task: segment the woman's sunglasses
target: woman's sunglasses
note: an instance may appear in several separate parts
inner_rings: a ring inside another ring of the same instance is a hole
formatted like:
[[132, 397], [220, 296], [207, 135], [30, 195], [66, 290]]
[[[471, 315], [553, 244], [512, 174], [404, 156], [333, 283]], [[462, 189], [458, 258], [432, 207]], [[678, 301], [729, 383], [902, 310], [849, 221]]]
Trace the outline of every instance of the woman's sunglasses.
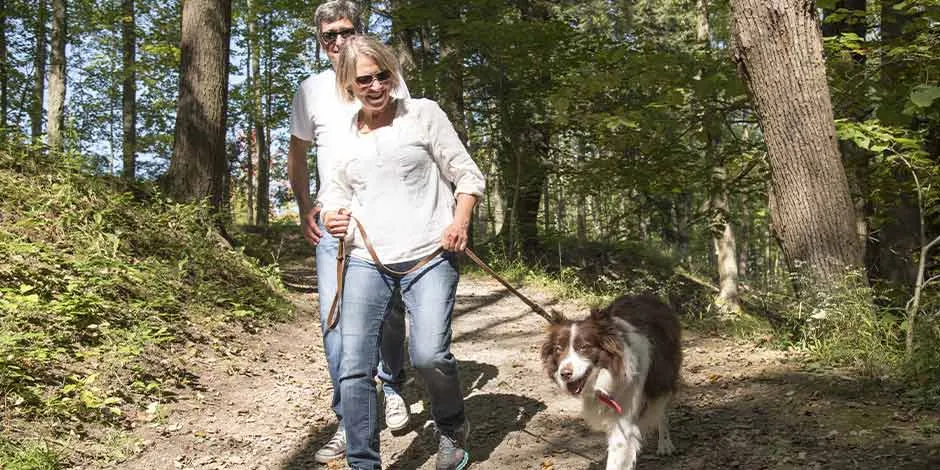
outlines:
[[392, 75], [390, 71], [386, 70], [385, 71], [381, 71], [375, 74], [359, 76], [355, 77], [355, 81], [358, 85], [363, 86], [371, 86], [374, 81], [385, 82], [389, 80]]

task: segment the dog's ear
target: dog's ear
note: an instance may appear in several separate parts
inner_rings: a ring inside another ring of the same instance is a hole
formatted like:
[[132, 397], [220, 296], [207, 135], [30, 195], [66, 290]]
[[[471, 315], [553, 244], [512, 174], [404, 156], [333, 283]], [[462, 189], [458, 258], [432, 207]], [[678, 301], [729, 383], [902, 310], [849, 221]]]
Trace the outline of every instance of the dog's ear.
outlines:
[[621, 377], [624, 373], [624, 358], [626, 353], [623, 342], [614, 335], [608, 335], [601, 341], [600, 348], [609, 359], [609, 363], [607, 367], [614, 377]]
[[556, 335], [554, 328], [549, 327], [541, 348], [541, 358], [544, 370], [551, 380], [558, 365], [554, 352]]
[[590, 318], [594, 320], [606, 320], [610, 318], [610, 312], [608, 308], [603, 309], [591, 308]]

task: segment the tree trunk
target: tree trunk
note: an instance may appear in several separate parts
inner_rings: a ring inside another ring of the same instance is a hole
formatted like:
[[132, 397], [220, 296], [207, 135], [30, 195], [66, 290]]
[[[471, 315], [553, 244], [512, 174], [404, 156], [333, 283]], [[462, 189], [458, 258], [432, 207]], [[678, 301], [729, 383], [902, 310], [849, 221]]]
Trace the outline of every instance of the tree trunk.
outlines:
[[854, 211], [847, 180], [837, 145], [833, 114], [822, 51], [822, 37], [813, 3], [802, 0], [732, 0], [732, 35], [735, 57], [740, 72], [754, 101], [767, 146], [771, 170], [771, 190], [773, 202], [771, 213], [774, 235], [779, 241], [790, 270], [802, 271], [823, 288], [835, 287], [848, 267], [862, 266], [863, 248], [855, 234]]
[[[868, 117], [871, 106], [868, 91], [871, 85], [865, 72], [866, 58], [864, 54], [853, 53], [849, 62], [837, 56], [829, 58], [835, 69], [833, 73], [841, 77], [843, 83], [852, 87], [840, 95], [842, 101], [835, 106], [834, 113], [836, 117], [846, 117], [856, 122], [864, 121]], [[868, 221], [871, 216], [868, 200], [868, 186], [869, 160], [873, 157], [870, 151], [860, 148], [850, 141], [840, 139], [839, 148], [844, 160], [851, 195], [855, 205], [856, 232], [862, 246], [866, 247], [866, 256], [868, 253]], [[854, 34], [863, 40], [867, 38], [867, 23], [865, 19], [867, 0], [838, 0], [833, 9], [824, 11], [824, 21], [822, 31], [824, 37], [837, 37], [843, 34]], [[829, 15], [838, 15], [839, 20], [831, 19]], [[873, 274], [869, 268], [869, 275]]]
[[259, 14], [254, 0], [249, 0], [248, 6], [249, 12], [248, 32], [250, 63], [250, 83], [252, 98], [251, 115], [254, 131], [257, 155], [257, 187], [255, 224], [263, 226], [267, 225], [270, 206], [269, 194], [270, 169], [265, 127], [265, 118], [262, 103], [262, 94], [263, 82], [261, 74], [261, 43], [258, 31]]
[[256, 141], [254, 136], [255, 130], [253, 126], [250, 126], [246, 143], [246, 152], [245, 159], [247, 167], [246, 185], [247, 215], [246, 223], [249, 225], [255, 225], [255, 190], [257, 154], [257, 150]]
[[51, 46], [51, 66], [47, 94], [48, 110], [47, 127], [47, 143], [54, 151], [62, 152], [64, 147], [65, 107], [66, 81], [66, 0], [52, 0], [53, 12], [53, 20]]
[[123, 154], [123, 177], [130, 182], [135, 181], [136, 175], [136, 24], [134, 0], [122, 0], [123, 67], [124, 77], [122, 95]]
[[[730, 221], [730, 209], [728, 201], [727, 174], [724, 158], [721, 152], [721, 121], [712, 104], [714, 96], [710, 94], [702, 97], [704, 109], [702, 127], [704, 131], [706, 158], [712, 165], [710, 184], [709, 210], [711, 214], [710, 230], [716, 255], [716, 261], [720, 290], [713, 302], [722, 314], [739, 314], [742, 310], [739, 300], [738, 285], [738, 265], [734, 231]], [[697, 0], [697, 38], [699, 45], [707, 51], [711, 51], [710, 40], [710, 27], [708, 13], [708, 0]]]
[[38, 0], [37, 7], [36, 27], [35, 36], [36, 40], [34, 58], [34, 63], [35, 77], [30, 107], [31, 137], [34, 143], [39, 143], [42, 135], [43, 111], [43, 100], [45, 88], [45, 81], [47, 52], [46, 23], [48, 14], [47, 11], [47, 0]]
[[[901, 191], [884, 194], [879, 200], [879, 204], [872, 204], [874, 219], [885, 221], [879, 226], [873, 227], [874, 235], [871, 240], [867, 262], [872, 277], [907, 286], [914, 285], [917, 269], [915, 258], [922, 244], [919, 235], [921, 218], [913, 188], [915, 184], [913, 176], [907, 166], [893, 169], [894, 176]], [[881, 104], [878, 110], [879, 117], [885, 125], [914, 128], [910, 118], [902, 113], [908, 99], [909, 87], [900, 85], [915, 82], [917, 74], [905, 61], [895, 57], [883, 55], [880, 73], [880, 84]], [[881, 4], [881, 36], [884, 49], [908, 46], [912, 38], [903, 31], [910, 17], [895, 8], [902, 0], [884, 0]]]
[[8, 123], [8, 113], [9, 103], [8, 96], [9, 92], [8, 83], [7, 42], [6, 40], [7, 32], [6, 30], [7, 22], [6, 0], [0, 0], [0, 134], [5, 134]]
[[224, 193], [224, 181], [227, 170], [224, 140], [227, 104], [229, 42], [231, 22], [231, 0], [185, 0], [182, 6], [180, 85], [172, 160], [164, 182], [169, 195], [179, 201], [195, 201], [208, 199], [216, 214], [221, 215]]

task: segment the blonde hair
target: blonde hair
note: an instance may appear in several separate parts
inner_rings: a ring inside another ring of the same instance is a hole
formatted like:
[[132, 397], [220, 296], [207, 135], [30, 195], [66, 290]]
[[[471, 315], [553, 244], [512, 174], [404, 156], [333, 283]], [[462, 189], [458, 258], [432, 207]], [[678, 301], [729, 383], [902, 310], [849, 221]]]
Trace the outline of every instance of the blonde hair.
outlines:
[[339, 53], [336, 70], [338, 92], [345, 102], [351, 102], [355, 100], [355, 96], [352, 91], [354, 85], [358, 60], [362, 57], [367, 57], [373, 60], [382, 72], [388, 70], [391, 74], [391, 87], [390, 94], [395, 94], [401, 87], [402, 80], [400, 63], [390, 48], [371, 36], [358, 35], [348, 38]]

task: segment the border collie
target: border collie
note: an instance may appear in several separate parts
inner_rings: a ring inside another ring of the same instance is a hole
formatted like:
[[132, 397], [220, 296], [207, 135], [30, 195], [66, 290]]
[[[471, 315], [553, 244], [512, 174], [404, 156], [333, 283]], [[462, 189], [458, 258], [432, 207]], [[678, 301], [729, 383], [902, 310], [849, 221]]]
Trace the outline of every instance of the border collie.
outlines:
[[551, 325], [541, 352], [542, 360], [549, 377], [568, 393], [582, 398], [582, 415], [591, 427], [606, 431], [608, 450], [606, 470], [633, 470], [644, 435], [657, 428], [659, 436], [657, 454], [670, 455], [675, 451], [668, 429], [667, 408], [677, 386], [682, 357], [680, 341], [681, 329], [677, 316], [670, 308], [653, 296], [621, 296], [605, 309], [592, 311], [589, 317], [579, 321], [563, 320]]

